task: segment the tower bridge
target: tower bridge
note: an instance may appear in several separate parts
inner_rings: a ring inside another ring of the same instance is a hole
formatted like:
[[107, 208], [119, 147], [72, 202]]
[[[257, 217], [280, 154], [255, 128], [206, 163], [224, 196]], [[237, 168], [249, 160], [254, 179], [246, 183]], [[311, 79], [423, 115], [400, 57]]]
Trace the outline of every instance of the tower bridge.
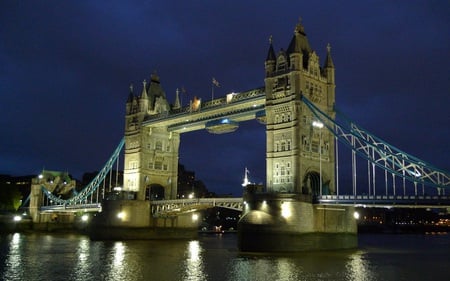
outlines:
[[[315, 249], [351, 248], [357, 245], [357, 228], [353, 214], [355, 206], [449, 207], [450, 199], [445, 193], [450, 187], [450, 174], [402, 151], [371, 134], [340, 114], [335, 105], [335, 69], [329, 44], [322, 65], [317, 54], [310, 46], [303, 26], [299, 23], [287, 48], [276, 52], [270, 39], [265, 65], [264, 87], [225, 96], [205, 102], [195, 97], [187, 106], [182, 106], [178, 90], [174, 103], [169, 103], [157, 74], [152, 74], [149, 84], [144, 80], [140, 94], [136, 94], [131, 86], [126, 106], [124, 138], [103, 170], [83, 191], [69, 199], [60, 199], [39, 182], [34, 188], [34, 209], [46, 198], [53, 203], [41, 208], [47, 212], [54, 210], [75, 210], [75, 206], [86, 206], [105, 197], [105, 188], [100, 186], [124, 145], [124, 190], [128, 197], [117, 200], [104, 200], [94, 225], [98, 230], [95, 235], [118, 232], [118, 237], [128, 237], [136, 229], [151, 229], [140, 233], [140, 238], [161, 237], [160, 229], [181, 229], [186, 232], [196, 228], [189, 215], [212, 206], [242, 209], [243, 214], [239, 224], [239, 249], [246, 251], [285, 251]], [[247, 189], [242, 199], [207, 199], [177, 200], [178, 157], [181, 134], [203, 129], [215, 134], [235, 131], [240, 122], [257, 119], [266, 131], [266, 185], [263, 190]], [[351, 188], [344, 189], [340, 181], [342, 152], [337, 144], [343, 144], [350, 153]], [[360, 187], [356, 179], [367, 174], [366, 186]], [[148, 201], [155, 197], [165, 199], [160, 201]], [[366, 168], [361, 173], [361, 160]]]

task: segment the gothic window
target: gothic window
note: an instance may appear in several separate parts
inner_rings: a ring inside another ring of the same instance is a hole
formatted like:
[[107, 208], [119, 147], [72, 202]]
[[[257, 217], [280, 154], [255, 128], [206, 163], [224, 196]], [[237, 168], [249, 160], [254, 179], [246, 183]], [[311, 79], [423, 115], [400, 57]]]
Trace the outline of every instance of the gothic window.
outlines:
[[283, 113], [281, 116], [281, 122], [283, 123], [285, 120], [285, 116]]
[[167, 164], [163, 164], [163, 170], [168, 170], [168, 165]]
[[283, 140], [281, 143], [281, 151], [285, 151], [286, 149], [286, 144]]
[[275, 123], [278, 123], [279, 121], [279, 116], [277, 113], [275, 116]]
[[311, 149], [313, 153], [314, 152], [318, 153], [319, 151], [319, 145], [318, 141], [312, 141], [311, 145]]
[[286, 69], [286, 61], [284, 56], [283, 55], [279, 55], [281, 56], [278, 56], [277, 65], [277, 71], [287, 70]]
[[154, 169], [158, 170], [162, 170], [162, 162], [160, 161], [156, 161], [154, 165]]
[[287, 142], [287, 150], [291, 150], [291, 142], [289, 139]]
[[155, 145], [155, 150], [157, 150], [161, 151], [162, 149], [162, 142], [161, 141], [157, 141]]

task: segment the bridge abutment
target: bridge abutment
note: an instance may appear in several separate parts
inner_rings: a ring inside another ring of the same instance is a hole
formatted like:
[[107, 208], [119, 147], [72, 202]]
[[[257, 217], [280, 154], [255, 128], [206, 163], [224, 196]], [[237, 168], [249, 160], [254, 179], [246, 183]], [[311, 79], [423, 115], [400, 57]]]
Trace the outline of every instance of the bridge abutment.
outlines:
[[243, 251], [268, 252], [286, 252], [316, 250], [347, 249], [357, 247], [357, 223], [353, 216], [354, 207], [314, 205], [308, 196], [296, 194], [266, 194], [247, 194], [244, 198], [245, 202], [243, 215], [238, 224], [238, 248]]
[[102, 212], [98, 213], [92, 220], [89, 231], [90, 238], [94, 240], [133, 240], [137, 239], [141, 240], [162, 239], [189, 239], [197, 237], [198, 222], [201, 221], [198, 216], [193, 220], [193, 213], [183, 214], [175, 216], [155, 217], [151, 216], [151, 202], [142, 200], [105, 200], [102, 204]]

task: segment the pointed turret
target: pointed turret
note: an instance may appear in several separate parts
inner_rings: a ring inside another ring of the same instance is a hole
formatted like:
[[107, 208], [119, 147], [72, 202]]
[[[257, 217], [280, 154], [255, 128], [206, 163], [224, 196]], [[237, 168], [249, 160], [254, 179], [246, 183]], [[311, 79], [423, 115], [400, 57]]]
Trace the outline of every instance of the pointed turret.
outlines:
[[146, 87], [147, 89], [147, 83], [145, 79], [144, 78], [143, 84], [143, 88], [141, 94], [141, 99], [148, 99], [147, 91]]
[[298, 69], [302, 66], [307, 70], [308, 64], [309, 56], [312, 51], [310, 46], [303, 26], [300, 20], [295, 28], [293, 37], [286, 52], [289, 57], [290, 57], [291, 61], [291, 68]]
[[176, 92], [176, 96], [174, 104], [173, 109], [177, 109], [181, 108], [180, 98], [179, 97], [179, 90], [177, 87]]
[[275, 69], [276, 56], [275, 53], [272, 42], [272, 36], [270, 36], [269, 41], [269, 48], [267, 56], [265, 63], [266, 77], [268, 77], [272, 75]]
[[273, 46], [273, 41], [272, 36], [270, 36], [269, 41], [269, 48], [267, 56], [266, 61], [275, 61], [276, 59], [275, 52]]
[[331, 47], [329, 43], [327, 46], [327, 54], [324, 65], [324, 75], [326, 76], [328, 83], [333, 84], [335, 83], [335, 70], [334, 65], [331, 54]]
[[143, 87], [140, 98], [139, 102], [140, 106], [140, 112], [147, 113], [148, 109], [148, 102], [149, 104], [147, 92], [146, 87], [147, 89], [147, 83], [145, 79], [144, 79], [143, 83], [142, 81]]
[[130, 84], [129, 88], [130, 90], [126, 103], [126, 113], [127, 115], [131, 113], [131, 110], [132, 102], [134, 98], [133, 88], [133, 84]]
[[325, 61], [324, 68], [334, 68], [334, 64], [332, 60], [331, 53], [331, 47], [329, 43], [327, 45], [327, 55]]
[[127, 103], [132, 101], [134, 97], [133, 88], [133, 84], [130, 84], [129, 88], [130, 90], [127, 101]]
[[312, 52], [312, 50], [309, 44], [303, 25], [302, 25], [300, 21], [296, 26], [296, 27], [294, 31], [294, 35], [291, 41], [287, 50], [288, 55], [289, 54], [294, 53], [303, 53], [307, 52], [308, 53]]

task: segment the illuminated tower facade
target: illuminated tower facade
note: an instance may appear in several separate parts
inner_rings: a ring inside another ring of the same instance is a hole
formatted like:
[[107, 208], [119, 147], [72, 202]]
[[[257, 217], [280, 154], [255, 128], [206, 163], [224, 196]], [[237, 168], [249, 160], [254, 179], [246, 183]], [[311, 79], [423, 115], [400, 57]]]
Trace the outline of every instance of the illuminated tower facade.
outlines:
[[159, 78], [156, 74], [152, 74], [149, 84], [144, 79], [141, 94], [136, 96], [133, 91], [133, 87], [130, 87], [130, 93], [126, 104], [125, 127], [124, 186], [125, 190], [137, 192], [137, 199], [141, 200], [158, 199], [175, 199], [177, 187], [178, 163], [178, 152], [180, 140], [180, 135], [175, 132], [168, 132], [167, 127], [161, 126], [155, 127], [149, 126], [145, 126], [146, 119], [150, 117], [166, 116], [170, 110], [170, 106], [166, 98], [166, 95], [160, 84]]
[[267, 191], [274, 193], [299, 193], [307, 195], [328, 194], [335, 194], [335, 153], [334, 136], [316, 120], [310, 111], [301, 101], [302, 95], [311, 101], [319, 108], [330, 116], [334, 118], [335, 90], [335, 70], [332, 59], [329, 45], [323, 67], [319, 62], [319, 57], [310, 46], [303, 26], [300, 22], [295, 29], [293, 37], [287, 49], [275, 53], [271, 37], [268, 54], [265, 63], [266, 121], [266, 132], [267, 142], [266, 153], [267, 175]]

